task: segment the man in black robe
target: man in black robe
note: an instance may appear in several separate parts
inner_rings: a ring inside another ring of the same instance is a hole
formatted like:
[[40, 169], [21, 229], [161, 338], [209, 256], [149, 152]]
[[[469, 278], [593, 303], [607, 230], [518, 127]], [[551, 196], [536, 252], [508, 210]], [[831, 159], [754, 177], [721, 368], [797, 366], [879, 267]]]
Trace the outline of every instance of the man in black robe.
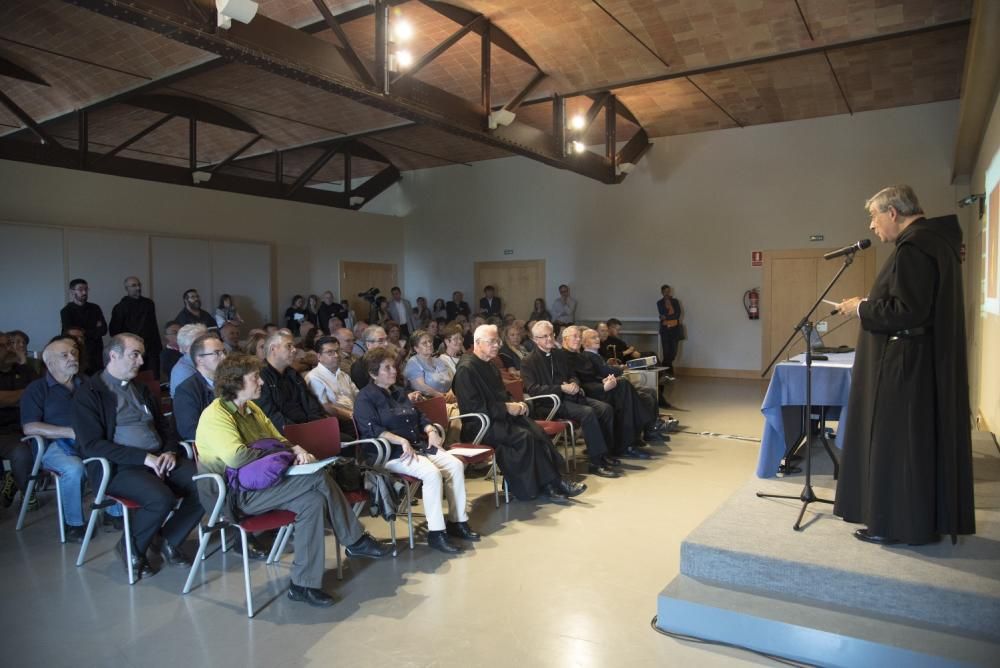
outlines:
[[87, 281], [81, 278], [76, 278], [71, 281], [69, 285], [72, 301], [68, 302], [60, 312], [61, 320], [61, 326], [63, 331], [76, 327], [84, 331], [84, 351], [86, 355], [86, 363], [84, 367], [88, 373], [97, 373], [104, 368], [102, 355], [103, 351], [103, 337], [108, 329], [102, 310], [98, 305], [89, 302], [89, 287]]
[[113, 308], [108, 330], [111, 337], [124, 332], [138, 335], [143, 339], [146, 350], [142, 371], [151, 370], [156, 378], [160, 379], [160, 355], [162, 348], [154, 301], [142, 295], [142, 284], [138, 277], [132, 276], [125, 279], [124, 284], [127, 294]]
[[859, 540], [881, 544], [923, 544], [938, 541], [941, 534], [970, 534], [975, 532], [964, 309], [960, 260], [961, 230], [955, 215], [926, 220], [911, 187], [895, 186], [881, 190], [866, 203], [871, 228], [882, 242], [895, 242], [895, 251], [881, 270], [868, 297], [847, 299], [838, 305], [838, 312], [859, 317], [861, 323], [844, 436], [844, 452], [834, 511], [846, 521], [868, 525], [854, 533]]
[[[562, 502], [568, 497], [578, 496], [587, 486], [563, 480], [559, 472], [562, 460], [548, 437], [536, 423], [528, 417], [528, 406], [522, 402], [513, 402], [502, 381], [499, 370], [492, 362], [499, 352], [500, 341], [496, 326], [482, 325], [474, 333], [473, 353], [464, 355], [458, 363], [453, 385], [461, 414], [482, 413], [490, 418], [490, 427], [483, 439], [484, 444], [494, 447], [498, 464], [514, 496], [519, 499], [533, 499], [541, 492], [555, 502]], [[471, 440], [481, 426], [478, 419], [463, 420], [463, 439]]]

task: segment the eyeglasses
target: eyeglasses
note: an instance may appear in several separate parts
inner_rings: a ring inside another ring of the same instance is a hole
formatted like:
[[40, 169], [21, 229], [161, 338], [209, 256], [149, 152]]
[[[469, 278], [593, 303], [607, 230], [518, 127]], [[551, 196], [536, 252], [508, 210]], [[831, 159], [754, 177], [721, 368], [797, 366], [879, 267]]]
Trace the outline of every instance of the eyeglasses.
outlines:
[[218, 358], [224, 357], [227, 353], [226, 349], [222, 349], [213, 352], [203, 353], [196, 355], [199, 357], [220, 357]]
[[371, 339], [373, 340], [368, 340], [368, 343], [375, 343], [377, 344], [386, 343], [388, 339], [385, 337], [381, 337], [383, 338]]
[[540, 340], [554, 339], [554, 335], [550, 333], [549, 334], [539, 335], [533, 335], [533, 337], [532, 338]]

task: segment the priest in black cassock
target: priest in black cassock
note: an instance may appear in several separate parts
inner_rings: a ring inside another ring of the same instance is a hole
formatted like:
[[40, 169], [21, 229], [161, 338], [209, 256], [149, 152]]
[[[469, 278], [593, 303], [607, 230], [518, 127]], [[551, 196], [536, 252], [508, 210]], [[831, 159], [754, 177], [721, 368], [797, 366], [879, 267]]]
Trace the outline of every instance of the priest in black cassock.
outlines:
[[895, 251], [882, 268], [868, 297], [847, 299], [838, 305], [839, 312], [859, 317], [861, 324], [844, 435], [844, 454], [833, 512], [847, 521], [867, 525], [854, 533], [859, 540], [886, 545], [905, 543], [915, 545], [936, 542], [942, 533], [952, 536], [975, 533], [969, 400], [963, 294], [960, 261], [961, 230], [956, 215], [927, 219], [909, 185], [885, 188], [865, 203], [871, 218], [870, 227], [882, 242], [895, 242]]
[[[511, 492], [520, 500], [532, 499], [542, 493], [555, 502], [565, 502], [566, 497], [575, 497], [586, 489], [586, 485], [565, 481], [558, 472], [563, 461], [544, 432], [528, 415], [528, 406], [522, 402], [513, 402], [502, 381], [499, 370], [492, 362], [498, 353], [501, 344], [496, 326], [484, 325], [475, 329], [473, 354], [465, 354], [458, 363], [452, 389], [456, 395], [461, 413], [483, 413], [489, 417], [491, 423], [482, 443], [495, 448], [497, 461]], [[481, 426], [478, 420], [463, 421], [463, 439], [471, 440]]]
[[103, 337], [108, 329], [102, 309], [96, 304], [89, 302], [89, 286], [86, 280], [79, 278], [75, 278], [69, 284], [71, 299], [60, 311], [62, 332], [72, 328], [80, 328], [84, 333], [84, 346], [86, 358], [82, 367], [87, 374], [99, 373], [104, 367], [102, 355], [103, 351]]
[[156, 379], [160, 378], [160, 355], [162, 348], [154, 301], [142, 295], [142, 284], [138, 277], [130, 276], [124, 280], [126, 295], [113, 308], [107, 332], [112, 336], [122, 333], [130, 333], [142, 337], [146, 349], [142, 370], [152, 370]]

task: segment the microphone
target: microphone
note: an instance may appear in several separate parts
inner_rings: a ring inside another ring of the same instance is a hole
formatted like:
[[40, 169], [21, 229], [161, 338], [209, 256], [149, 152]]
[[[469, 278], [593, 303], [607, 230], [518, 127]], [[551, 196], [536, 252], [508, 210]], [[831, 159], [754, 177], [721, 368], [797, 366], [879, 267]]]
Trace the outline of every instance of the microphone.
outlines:
[[828, 260], [843, 256], [843, 255], [852, 254], [856, 252], [867, 248], [871, 246], [871, 239], [862, 239], [855, 243], [840, 249], [828, 253], [823, 256], [824, 260]]

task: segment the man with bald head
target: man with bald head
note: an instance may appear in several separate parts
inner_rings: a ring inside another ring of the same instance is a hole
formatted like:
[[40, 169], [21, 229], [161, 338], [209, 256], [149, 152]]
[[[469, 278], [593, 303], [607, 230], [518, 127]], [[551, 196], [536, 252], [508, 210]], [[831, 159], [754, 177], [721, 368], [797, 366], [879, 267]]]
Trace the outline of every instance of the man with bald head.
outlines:
[[107, 332], [112, 336], [123, 333], [130, 333], [141, 337], [145, 344], [146, 353], [142, 370], [151, 370], [156, 378], [160, 379], [160, 356], [162, 347], [155, 309], [155, 303], [150, 299], [142, 295], [142, 283], [137, 276], [129, 276], [124, 281], [125, 295], [113, 308]]
[[336, 330], [331, 334], [339, 341], [339, 366], [342, 371], [349, 374], [352, 366], [358, 357], [352, 353], [355, 343], [355, 336], [352, 330], [346, 327], [342, 327]]
[[[514, 496], [520, 499], [533, 499], [541, 493], [557, 504], [583, 492], [586, 486], [564, 480], [559, 473], [563, 461], [554, 448], [549, 438], [530, 417], [527, 404], [513, 401], [502, 381], [499, 371], [492, 361], [499, 354], [500, 340], [496, 326], [483, 324], [474, 331], [473, 354], [466, 354], [459, 361], [453, 383], [461, 414], [482, 413], [490, 417], [490, 426], [483, 440], [495, 448], [497, 461]], [[478, 420], [463, 420], [463, 438], [470, 441], [480, 427]]]
[[[586, 397], [578, 379], [573, 373], [566, 352], [556, 347], [552, 324], [547, 321], [537, 321], [532, 329], [532, 336], [537, 348], [522, 360], [521, 372], [525, 391], [532, 396], [554, 394], [560, 398], [561, 404], [555, 416], [564, 419], [572, 419], [580, 424], [584, 434], [589, 462], [589, 472], [600, 477], [615, 478], [621, 475], [609, 467], [621, 463], [610, 454], [614, 440], [614, 416], [612, 408], [606, 403]], [[534, 409], [537, 417], [545, 416], [551, 408], [542, 401], [537, 401]]]

